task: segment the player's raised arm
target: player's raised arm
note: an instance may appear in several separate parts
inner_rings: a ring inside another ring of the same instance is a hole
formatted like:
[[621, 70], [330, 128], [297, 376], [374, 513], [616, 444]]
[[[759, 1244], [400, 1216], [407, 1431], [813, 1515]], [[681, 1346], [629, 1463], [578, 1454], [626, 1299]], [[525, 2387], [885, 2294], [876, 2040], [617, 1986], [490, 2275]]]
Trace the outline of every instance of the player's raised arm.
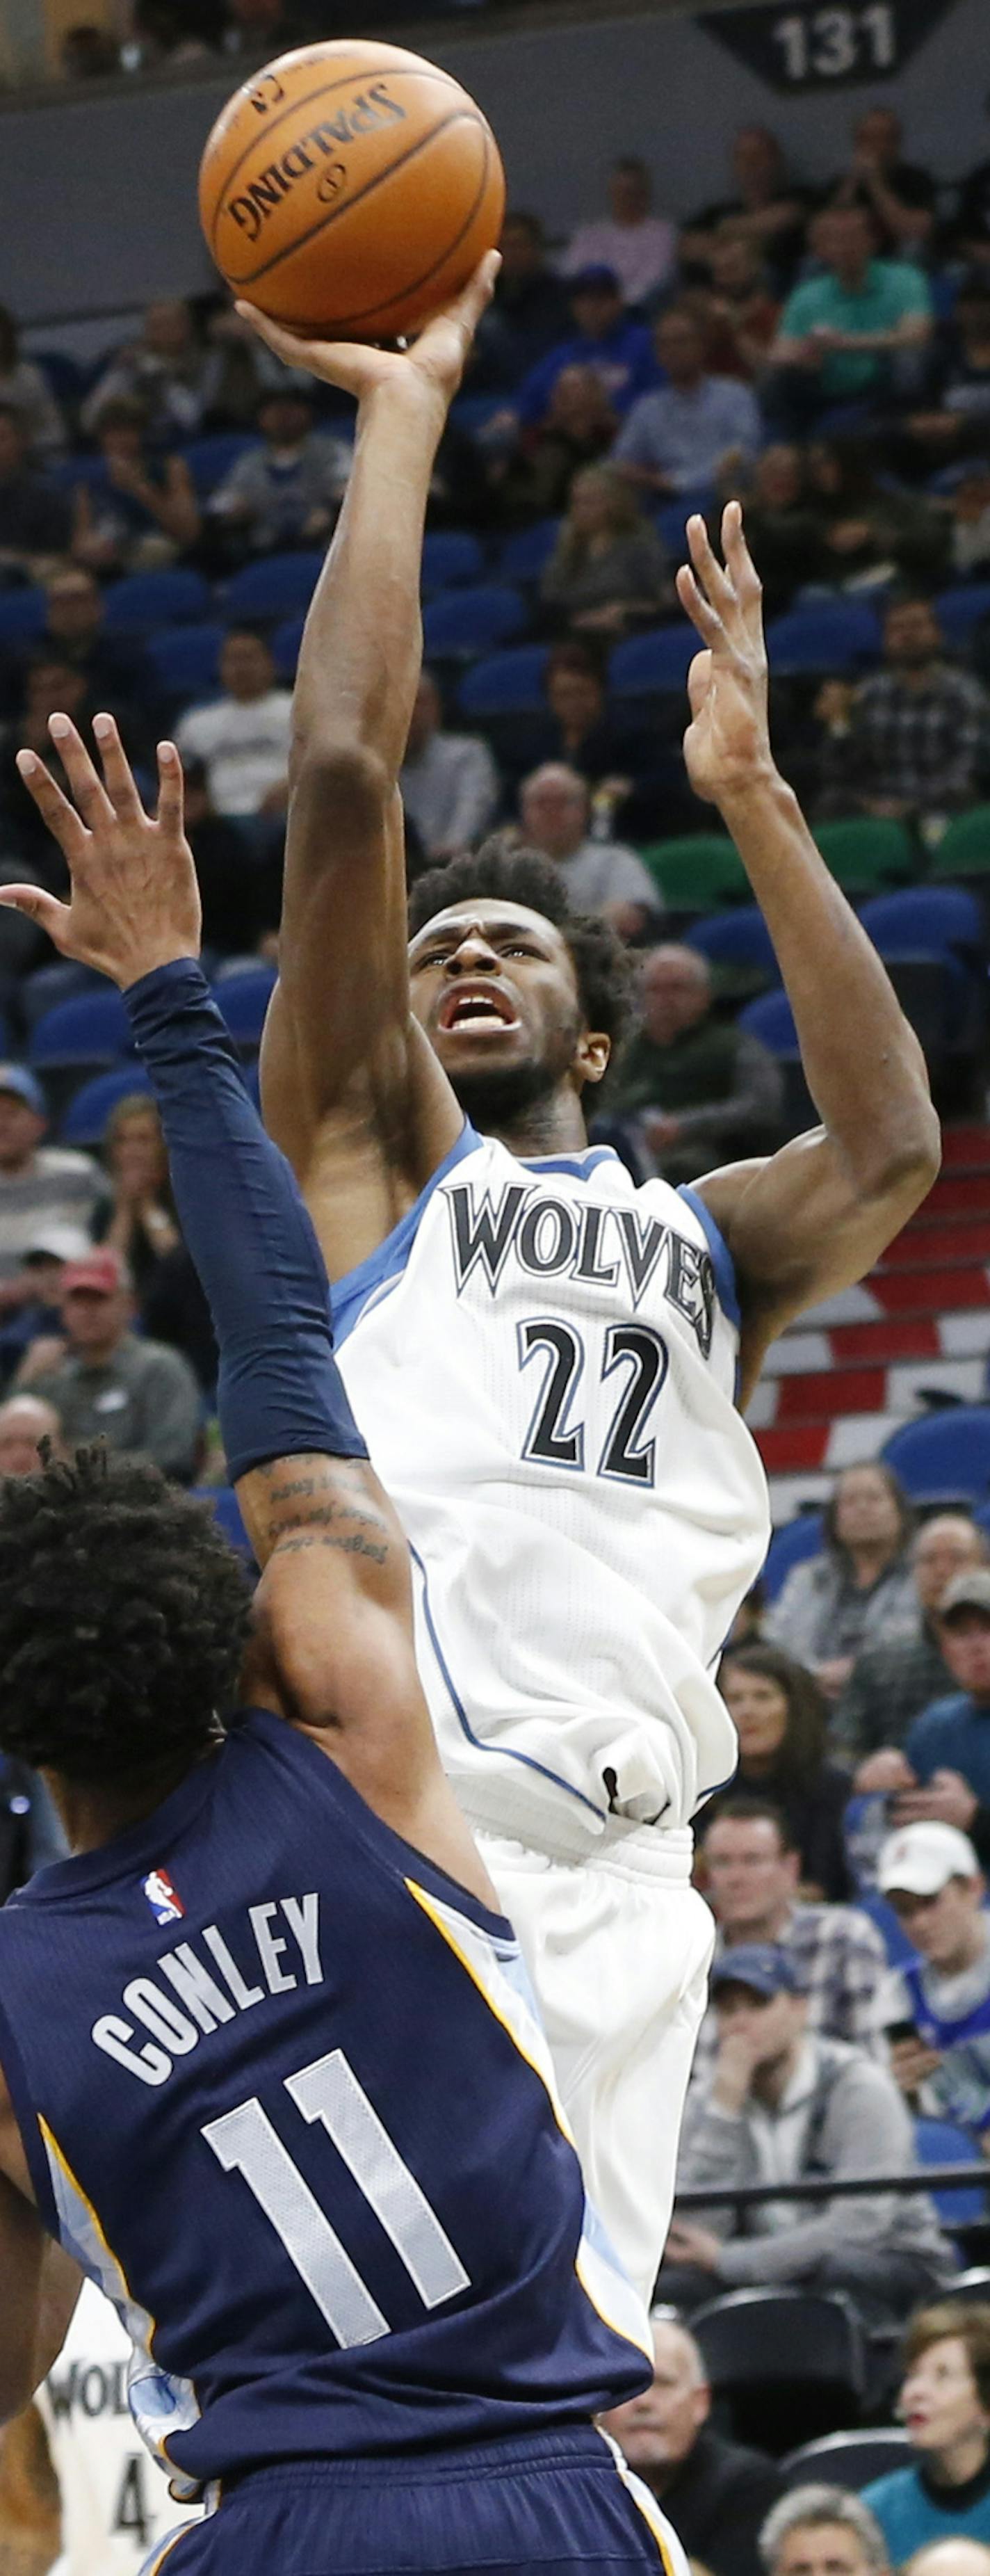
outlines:
[[220, 1354], [219, 1412], [228, 1464], [263, 1574], [252, 1680], [257, 1695], [317, 1736], [385, 1820], [485, 1897], [489, 1884], [441, 1769], [415, 1666], [407, 1548], [398, 1523], [369, 1463], [333, 1357], [326, 1275], [312, 1226], [287, 1163], [261, 1126], [198, 962], [199, 904], [192, 858], [181, 828], [181, 768], [173, 745], [161, 746], [158, 815], [145, 816], [111, 718], [96, 718], [102, 781], [76, 731], [61, 717], [52, 724], [79, 810], [75, 811], [33, 754], [20, 755], [21, 774], [66, 857], [73, 883], [69, 906], [30, 887], [3, 893], [44, 924], [63, 953], [98, 967], [119, 985], [161, 1110], [180, 1225], [212, 1308]]
[[687, 523], [691, 563], [678, 574], [678, 592], [704, 646], [688, 675], [692, 717], [685, 740], [686, 765], [696, 793], [716, 804], [739, 851], [772, 938], [797, 1029], [805, 1076], [822, 1124], [763, 1163], [742, 1164], [708, 1176], [698, 1187], [728, 1240], [737, 1268], [743, 1312], [743, 1391], [752, 1384], [769, 1341], [800, 1310], [864, 1276], [928, 1191], [938, 1171], [941, 1146], [922, 1053], [876, 952], [815, 847], [795, 796], [775, 767], [770, 747], [760, 585], [745, 543], [740, 506], [733, 501], [722, 516], [723, 568], [698, 517]]
[[354, 345], [309, 345], [243, 306], [277, 355], [358, 396], [355, 457], [343, 508], [305, 625], [295, 688], [280, 975], [261, 1054], [265, 1120], [304, 1181], [332, 1271], [346, 1270], [377, 1245], [455, 1139], [463, 1121], [442, 1072], [409, 1012], [403, 826], [398, 784], [421, 664], [420, 574], [425, 510], [436, 451], [478, 319], [491, 292], [498, 260], [490, 254], [458, 301], [426, 328], [407, 355]]

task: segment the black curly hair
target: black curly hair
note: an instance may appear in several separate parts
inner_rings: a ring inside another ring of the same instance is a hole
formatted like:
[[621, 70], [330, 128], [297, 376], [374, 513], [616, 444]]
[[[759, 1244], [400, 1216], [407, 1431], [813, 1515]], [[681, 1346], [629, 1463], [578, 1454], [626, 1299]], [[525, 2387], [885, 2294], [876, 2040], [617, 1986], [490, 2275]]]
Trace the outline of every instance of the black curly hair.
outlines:
[[438, 912], [474, 896], [524, 905], [560, 928], [573, 963], [584, 1024], [590, 1030], [608, 1035], [615, 1050], [625, 1033], [631, 1016], [636, 964], [610, 924], [599, 917], [573, 912], [556, 863], [540, 852], [524, 848], [508, 849], [497, 838], [417, 877], [409, 898], [409, 929], [412, 937]]
[[205, 1505], [176, 1489], [152, 1465], [109, 1454], [99, 1445], [78, 1450], [69, 1462], [46, 1460], [37, 1474], [0, 1481], [0, 1750], [82, 1786], [104, 1788], [191, 1765], [204, 1752], [222, 1712], [234, 1706], [250, 1617], [250, 1594], [241, 1565]]

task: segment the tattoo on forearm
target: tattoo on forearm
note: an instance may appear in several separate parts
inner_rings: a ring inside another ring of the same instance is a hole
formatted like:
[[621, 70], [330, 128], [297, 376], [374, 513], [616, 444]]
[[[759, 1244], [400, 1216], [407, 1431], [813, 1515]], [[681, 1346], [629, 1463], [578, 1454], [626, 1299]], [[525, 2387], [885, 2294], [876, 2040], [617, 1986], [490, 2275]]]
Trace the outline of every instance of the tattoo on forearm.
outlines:
[[295, 1535], [287, 1534], [278, 1538], [272, 1548], [272, 1555], [285, 1555], [316, 1547], [333, 1549], [346, 1554], [359, 1555], [380, 1564], [385, 1564], [389, 1553], [387, 1543], [375, 1545], [358, 1532], [335, 1535], [314, 1530], [303, 1530]]
[[384, 1565], [390, 1554], [387, 1522], [361, 1487], [353, 1500], [340, 1490], [345, 1467], [280, 1479], [269, 1486], [267, 1535], [272, 1553], [286, 1554], [317, 1545], [331, 1548]]

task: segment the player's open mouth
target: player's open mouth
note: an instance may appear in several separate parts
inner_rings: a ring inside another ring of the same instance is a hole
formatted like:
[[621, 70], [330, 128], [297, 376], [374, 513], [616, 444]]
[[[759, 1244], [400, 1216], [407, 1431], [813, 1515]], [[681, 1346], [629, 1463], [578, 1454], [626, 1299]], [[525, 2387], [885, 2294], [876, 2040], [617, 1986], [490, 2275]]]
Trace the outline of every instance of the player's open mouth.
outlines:
[[508, 996], [496, 987], [478, 984], [456, 986], [446, 995], [439, 1011], [438, 1026], [445, 1032], [469, 1028], [476, 1029], [519, 1026], [518, 1017]]

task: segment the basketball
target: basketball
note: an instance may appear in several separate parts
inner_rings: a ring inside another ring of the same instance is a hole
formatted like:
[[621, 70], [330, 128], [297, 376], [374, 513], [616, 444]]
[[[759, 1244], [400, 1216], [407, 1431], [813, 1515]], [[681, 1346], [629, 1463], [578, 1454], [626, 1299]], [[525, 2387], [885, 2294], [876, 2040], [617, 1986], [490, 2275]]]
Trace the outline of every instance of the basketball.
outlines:
[[505, 201], [504, 173], [494, 136], [477, 105], [452, 76], [413, 53], [380, 42], [336, 40], [292, 50], [250, 80], [228, 102], [210, 133], [200, 167], [199, 208], [208, 247], [229, 286], [271, 318], [312, 337], [379, 341], [410, 333], [456, 294], [500, 235]]

